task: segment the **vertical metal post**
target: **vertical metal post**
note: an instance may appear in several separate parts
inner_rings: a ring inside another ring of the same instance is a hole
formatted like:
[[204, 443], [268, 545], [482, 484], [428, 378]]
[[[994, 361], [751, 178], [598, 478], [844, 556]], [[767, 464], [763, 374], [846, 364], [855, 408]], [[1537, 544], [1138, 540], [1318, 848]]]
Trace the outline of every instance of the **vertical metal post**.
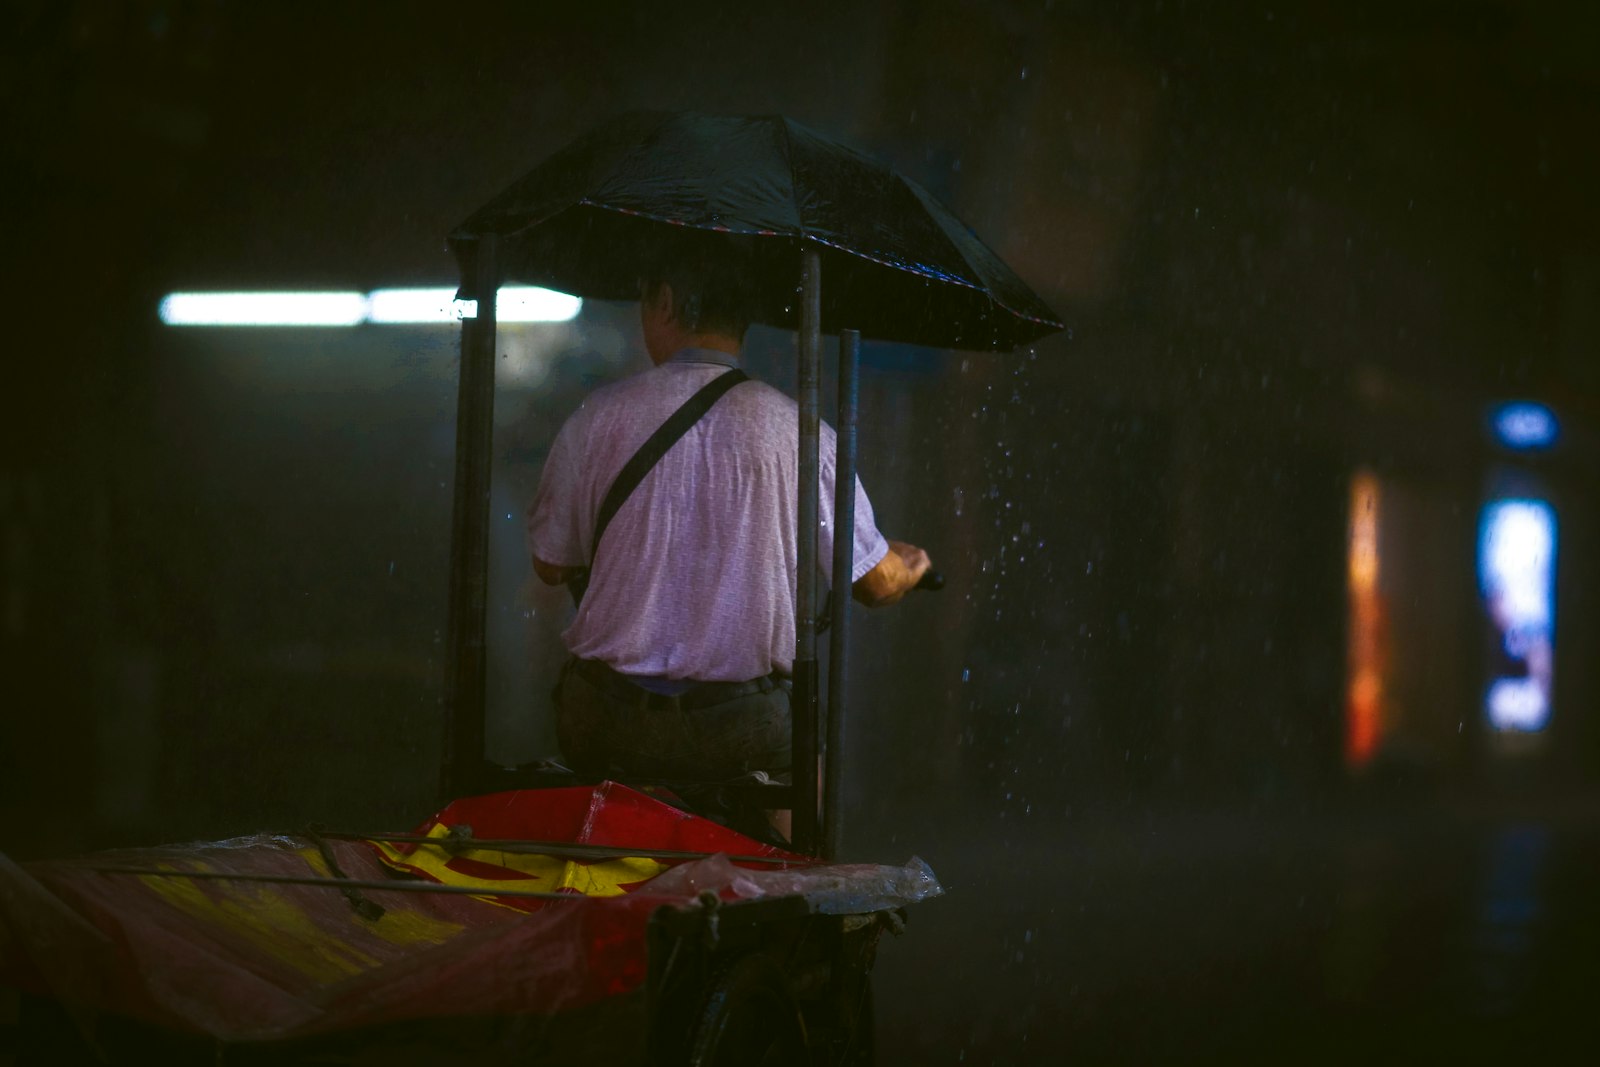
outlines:
[[823, 830], [822, 857], [832, 860], [839, 856], [842, 836], [843, 739], [851, 604], [856, 501], [858, 382], [860, 331], [846, 329], [840, 331], [838, 373], [838, 421], [836, 437], [832, 577], [832, 608], [826, 729], [823, 760], [824, 780], [822, 812]]
[[813, 854], [818, 848], [818, 675], [816, 651], [817, 609], [817, 554], [819, 478], [819, 408], [821, 325], [820, 254], [809, 246], [802, 251], [800, 322], [798, 342], [798, 384], [799, 428], [796, 629], [796, 650], [794, 663], [792, 765], [795, 799], [792, 814], [792, 832], [795, 848]]
[[463, 320], [458, 392], [443, 727], [444, 731], [441, 788], [445, 800], [469, 793], [482, 778], [485, 735], [486, 614], [490, 488], [496, 339], [496, 300], [500, 282], [497, 238], [490, 234], [478, 239], [472, 256], [469, 281], [477, 297], [477, 318]]

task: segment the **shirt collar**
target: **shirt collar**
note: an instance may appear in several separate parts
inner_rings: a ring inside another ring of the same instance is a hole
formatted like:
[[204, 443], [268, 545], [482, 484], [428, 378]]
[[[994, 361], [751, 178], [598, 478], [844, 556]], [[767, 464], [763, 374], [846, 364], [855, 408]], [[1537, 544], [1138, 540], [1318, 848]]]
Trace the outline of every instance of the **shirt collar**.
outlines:
[[714, 349], [690, 347], [677, 351], [666, 361], [670, 363], [697, 363], [714, 364], [736, 369], [739, 365], [738, 357], [733, 354]]

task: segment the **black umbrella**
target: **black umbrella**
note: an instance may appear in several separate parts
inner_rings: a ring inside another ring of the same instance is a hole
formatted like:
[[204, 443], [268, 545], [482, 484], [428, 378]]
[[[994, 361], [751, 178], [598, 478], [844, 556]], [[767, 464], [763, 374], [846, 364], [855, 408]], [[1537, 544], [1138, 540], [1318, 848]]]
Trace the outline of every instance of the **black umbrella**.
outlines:
[[[837, 331], [841, 338], [834, 586], [835, 590], [827, 747], [837, 758], [841, 733], [854, 503], [856, 360], [860, 336], [940, 347], [1007, 350], [1062, 328], [1054, 313], [958, 220], [923, 189], [876, 162], [785, 118], [639, 112], [620, 117], [568, 145], [471, 216], [448, 239], [463, 274], [460, 297], [478, 300], [478, 318], [465, 320], [458, 418], [444, 787], [451, 796], [483, 786], [483, 690], [490, 433], [492, 424], [495, 324], [493, 293], [510, 278], [597, 299], [634, 299], [643, 267], [665, 245], [737, 260], [756, 291], [756, 320], [799, 332], [800, 461], [794, 767], [794, 823], [797, 846], [814, 850], [820, 844], [816, 776], [803, 770], [817, 763], [816, 559], [820, 334]], [[826, 854], [838, 849], [839, 759], [827, 760]]]
[[[796, 287], [800, 247], [816, 248], [827, 283], [822, 296], [821, 327], [826, 333], [853, 327], [869, 338], [948, 348], [1009, 350], [1062, 328], [1055, 314], [957, 218], [920, 186], [867, 157], [782, 116], [745, 117], [637, 111], [620, 116], [569, 144], [476, 212], [451, 235], [450, 244], [465, 265], [478, 238], [496, 235], [505, 277], [598, 299], [635, 299], [640, 265], [657, 242], [716, 242], [751, 264], [762, 296], [757, 320], [783, 329], [799, 327]], [[463, 297], [476, 297], [469, 282]]]

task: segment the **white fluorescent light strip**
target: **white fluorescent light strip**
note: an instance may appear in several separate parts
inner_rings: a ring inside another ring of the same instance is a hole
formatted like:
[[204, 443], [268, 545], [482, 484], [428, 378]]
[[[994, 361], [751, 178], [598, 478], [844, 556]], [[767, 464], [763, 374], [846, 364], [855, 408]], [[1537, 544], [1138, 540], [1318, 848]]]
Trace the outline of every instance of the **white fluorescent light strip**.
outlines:
[[368, 321], [383, 324], [403, 324], [459, 321], [463, 316], [463, 309], [455, 301], [455, 290], [444, 288], [424, 289], [385, 289], [372, 292], [368, 298]]
[[[476, 315], [476, 301], [456, 301], [454, 289], [380, 289], [365, 295], [353, 292], [282, 292], [172, 293], [162, 300], [159, 313], [163, 323], [174, 326], [354, 326], [366, 322], [381, 324], [453, 323]], [[498, 322], [564, 322], [576, 317], [583, 303], [579, 297], [537, 287], [502, 287], [497, 300]]]
[[363, 294], [351, 292], [239, 292], [183, 293], [169, 294], [161, 303], [160, 314], [163, 322], [169, 325], [220, 326], [354, 326], [367, 318], [367, 299]]
[[[504, 287], [499, 290], [496, 305], [498, 322], [563, 322], [573, 319], [581, 309], [582, 301], [578, 297], [538, 287]], [[476, 302], [472, 300], [472, 314], [476, 314]]]

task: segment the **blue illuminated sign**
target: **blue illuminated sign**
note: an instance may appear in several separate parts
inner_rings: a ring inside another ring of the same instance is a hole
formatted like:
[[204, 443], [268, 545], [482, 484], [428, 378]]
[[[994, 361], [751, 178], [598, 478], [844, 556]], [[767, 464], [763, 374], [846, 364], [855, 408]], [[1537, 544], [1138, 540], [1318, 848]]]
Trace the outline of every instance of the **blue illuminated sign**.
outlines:
[[1535, 499], [1502, 499], [1489, 502], [1483, 514], [1479, 545], [1479, 585], [1498, 643], [1485, 702], [1490, 723], [1496, 730], [1530, 732], [1544, 729], [1551, 712], [1554, 629], [1554, 584], [1557, 529], [1555, 513], [1547, 501]]
[[1555, 442], [1559, 432], [1558, 422], [1550, 409], [1538, 403], [1519, 401], [1498, 406], [1492, 413], [1492, 425], [1497, 441], [1508, 448], [1519, 450], [1547, 448]]

